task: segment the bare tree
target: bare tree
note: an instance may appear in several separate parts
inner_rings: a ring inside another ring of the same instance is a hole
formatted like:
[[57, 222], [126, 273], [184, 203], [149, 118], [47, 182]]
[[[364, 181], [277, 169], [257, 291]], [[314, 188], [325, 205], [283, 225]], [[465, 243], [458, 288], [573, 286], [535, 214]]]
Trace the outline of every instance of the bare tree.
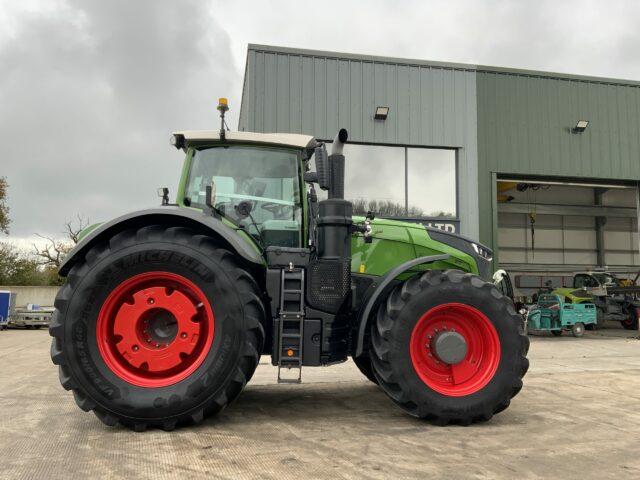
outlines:
[[48, 242], [42, 247], [33, 244], [34, 251], [39, 260], [39, 264], [46, 267], [52, 267], [59, 268], [68, 252], [78, 243], [80, 234], [89, 224], [89, 219], [84, 219], [81, 215], [77, 215], [76, 221], [69, 221], [65, 223], [65, 234], [66, 238], [62, 240], [57, 240], [52, 237], [38, 234], [36, 235]]
[[89, 218], [86, 219], [79, 214], [76, 217], [76, 221], [69, 221], [65, 224], [66, 234], [69, 240], [75, 245], [79, 242], [79, 238], [80, 234], [85, 228], [89, 226]]

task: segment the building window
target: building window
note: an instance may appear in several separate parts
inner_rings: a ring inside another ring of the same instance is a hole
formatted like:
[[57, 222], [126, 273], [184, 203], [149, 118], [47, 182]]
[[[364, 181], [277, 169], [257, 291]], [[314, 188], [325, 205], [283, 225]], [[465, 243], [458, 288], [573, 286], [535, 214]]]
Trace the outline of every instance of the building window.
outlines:
[[405, 216], [405, 149], [401, 147], [393, 147], [347, 144], [344, 149], [345, 161], [345, 197], [354, 204], [354, 214], [363, 214], [371, 210], [382, 216]]
[[[432, 218], [457, 219], [456, 151], [451, 149], [415, 148], [352, 144], [346, 144], [344, 150], [345, 160], [345, 198], [353, 202], [355, 214], [360, 215], [372, 210], [382, 217], [396, 217], [413, 219]], [[330, 152], [331, 146], [328, 142], [327, 147]], [[327, 196], [321, 195], [321, 199]]]
[[407, 216], [416, 218], [425, 217], [436, 217], [457, 218], [456, 202], [457, 197], [456, 186], [456, 159], [455, 150], [420, 148], [407, 148]]

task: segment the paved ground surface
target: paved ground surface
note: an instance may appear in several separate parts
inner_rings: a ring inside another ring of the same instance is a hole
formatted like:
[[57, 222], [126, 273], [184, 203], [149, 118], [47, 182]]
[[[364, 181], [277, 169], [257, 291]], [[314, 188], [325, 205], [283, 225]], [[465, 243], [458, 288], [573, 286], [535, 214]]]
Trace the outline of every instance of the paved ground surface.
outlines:
[[609, 329], [580, 338], [533, 337], [530, 353], [531, 368], [522, 391], [507, 410], [488, 423], [466, 427], [437, 427], [412, 419], [396, 408], [377, 387], [364, 380], [351, 362], [331, 368], [305, 370], [303, 386], [274, 385], [275, 371], [264, 358], [252, 382], [234, 405], [199, 427], [170, 432], [152, 431], [138, 434], [119, 428], [106, 428], [92, 415], [78, 410], [69, 393], [60, 388], [56, 371], [49, 359], [49, 337], [45, 331], [8, 330], [0, 333], [0, 479], [165, 478], [294, 479], [407, 478], [519, 478], [605, 479], [640, 478], [640, 342], [619, 329]]

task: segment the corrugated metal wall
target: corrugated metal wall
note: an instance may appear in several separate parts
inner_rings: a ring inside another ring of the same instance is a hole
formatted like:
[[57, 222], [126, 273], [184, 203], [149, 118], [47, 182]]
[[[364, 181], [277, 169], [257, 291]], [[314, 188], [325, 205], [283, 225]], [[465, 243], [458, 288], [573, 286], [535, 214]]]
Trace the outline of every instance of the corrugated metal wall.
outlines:
[[[480, 237], [482, 241], [492, 244], [492, 197], [491, 173], [552, 176], [595, 179], [640, 180], [640, 87], [632, 82], [625, 84], [574, 77], [560, 78], [548, 74], [484, 71], [479, 67], [477, 74], [478, 156], [480, 215]], [[573, 134], [570, 130], [581, 119], [590, 121], [587, 130], [581, 134]]]
[[[492, 206], [492, 173], [597, 179], [640, 180], [640, 83], [456, 64], [449, 64], [255, 45], [249, 45], [239, 126], [241, 130], [264, 132], [295, 132], [312, 134], [321, 139], [331, 139], [339, 127], [349, 128], [351, 140], [356, 142], [458, 148], [459, 211], [462, 232], [492, 246], [497, 234]], [[372, 119], [377, 105], [390, 106], [390, 117], [383, 122]], [[591, 121], [587, 131], [579, 135], [569, 132], [580, 118]]]
[[[476, 85], [475, 72], [471, 66], [458, 67], [361, 56], [249, 45], [239, 129], [260, 132], [288, 132], [312, 134], [321, 139], [331, 139], [341, 126], [347, 128], [353, 142], [458, 148], [459, 194], [459, 208], [463, 233], [478, 237], [477, 210], [477, 164]], [[385, 121], [373, 120], [375, 106], [390, 106], [389, 118]]]

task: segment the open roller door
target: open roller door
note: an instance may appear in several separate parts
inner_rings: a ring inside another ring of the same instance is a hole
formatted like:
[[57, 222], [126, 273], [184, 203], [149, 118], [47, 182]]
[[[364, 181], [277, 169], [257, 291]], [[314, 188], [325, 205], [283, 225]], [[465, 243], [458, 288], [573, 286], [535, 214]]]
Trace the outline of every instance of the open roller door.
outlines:
[[498, 231], [497, 235], [500, 267], [512, 272], [570, 272], [600, 268], [629, 273], [637, 271], [640, 265], [640, 256], [638, 252], [638, 234], [637, 187], [627, 185], [610, 185], [594, 183], [582, 184], [555, 181], [498, 179], [497, 189]]

